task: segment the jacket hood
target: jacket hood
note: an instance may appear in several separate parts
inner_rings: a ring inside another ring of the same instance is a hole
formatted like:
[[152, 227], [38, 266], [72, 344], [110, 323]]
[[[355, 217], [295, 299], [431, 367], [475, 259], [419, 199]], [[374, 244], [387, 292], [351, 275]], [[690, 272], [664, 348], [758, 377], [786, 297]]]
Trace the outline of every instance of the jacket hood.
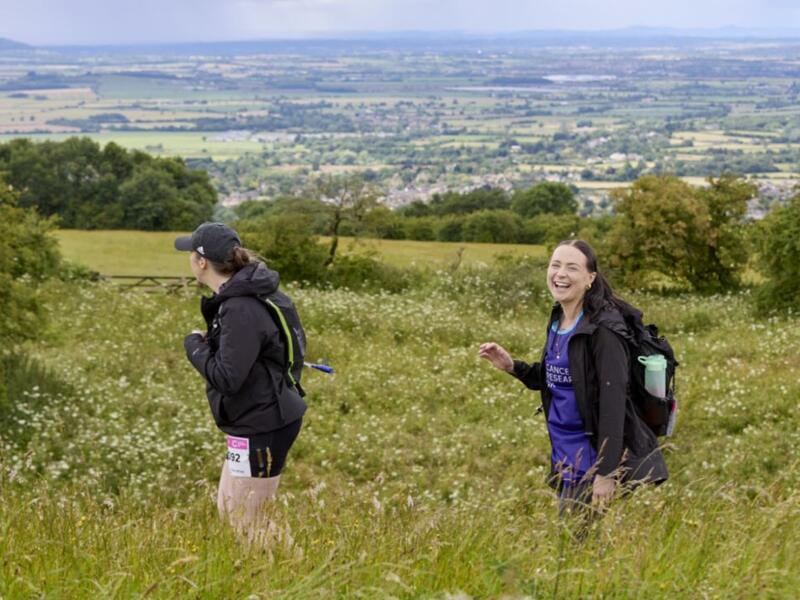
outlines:
[[[618, 309], [614, 307], [606, 307], [593, 317], [585, 318], [583, 324], [578, 328], [582, 330], [591, 329], [593, 332], [593, 327], [599, 326], [603, 326], [629, 341], [633, 339], [633, 334], [628, 324], [626, 316]], [[555, 303], [552, 310], [550, 323], [561, 316], [561, 308], [559, 304]], [[638, 311], [634, 311], [630, 316], [634, 319], [641, 319], [642, 314]]]
[[[632, 340], [633, 336], [631, 331], [627, 324], [626, 319], [620, 311], [614, 308], [606, 308], [597, 315], [594, 320], [595, 324], [603, 326], [627, 340]], [[638, 318], [641, 318], [641, 313], [638, 313]]]
[[279, 274], [275, 271], [268, 268], [261, 262], [257, 262], [245, 266], [237, 272], [224, 284], [220, 288], [217, 296], [222, 300], [233, 297], [248, 296], [260, 296], [274, 293], [279, 287]]

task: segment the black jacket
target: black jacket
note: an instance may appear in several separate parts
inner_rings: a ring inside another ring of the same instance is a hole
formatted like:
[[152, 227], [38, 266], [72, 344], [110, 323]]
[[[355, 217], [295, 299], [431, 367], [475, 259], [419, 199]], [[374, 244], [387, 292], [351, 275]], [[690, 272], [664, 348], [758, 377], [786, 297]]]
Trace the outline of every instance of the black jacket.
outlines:
[[188, 359], [207, 381], [207, 394], [212, 414], [219, 428], [230, 435], [254, 435], [278, 429], [301, 418], [307, 407], [299, 392], [291, 386], [286, 375], [286, 350], [277, 325], [264, 304], [258, 297], [278, 293], [279, 275], [259, 262], [246, 266], [236, 273], [220, 288], [218, 293], [201, 300], [201, 310], [208, 326], [206, 338], [197, 333], [185, 337], [184, 344]]
[[[659, 482], [666, 480], [669, 475], [655, 436], [638, 415], [629, 392], [629, 351], [626, 341], [630, 335], [621, 314], [615, 310], [605, 310], [595, 317], [582, 319], [569, 341], [568, 351], [570, 370], [578, 409], [583, 421], [585, 431], [598, 456], [597, 473], [606, 476], [621, 467], [624, 481], [645, 480]], [[542, 349], [541, 362], [530, 364], [515, 360], [513, 374], [531, 389], [540, 390], [545, 415], [549, 414], [551, 394], [546, 384], [543, 366], [546, 349]], [[547, 325], [561, 317], [561, 307], [556, 304]]]

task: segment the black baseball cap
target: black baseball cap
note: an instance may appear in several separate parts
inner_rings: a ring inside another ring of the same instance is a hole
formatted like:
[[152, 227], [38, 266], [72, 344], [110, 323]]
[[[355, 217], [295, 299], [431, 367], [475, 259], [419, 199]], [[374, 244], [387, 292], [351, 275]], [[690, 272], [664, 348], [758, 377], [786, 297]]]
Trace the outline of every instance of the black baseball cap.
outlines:
[[178, 251], [196, 251], [201, 256], [215, 262], [224, 263], [229, 259], [231, 250], [236, 247], [241, 246], [241, 242], [235, 230], [222, 223], [208, 222], [202, 224], [189, 236], [182, 236], [175, 239], [174, 246]]

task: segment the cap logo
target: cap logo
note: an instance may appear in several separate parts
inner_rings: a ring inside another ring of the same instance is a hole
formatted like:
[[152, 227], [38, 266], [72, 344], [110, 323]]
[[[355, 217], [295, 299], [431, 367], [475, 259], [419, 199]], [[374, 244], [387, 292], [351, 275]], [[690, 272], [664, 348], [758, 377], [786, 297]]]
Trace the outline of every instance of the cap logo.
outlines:
[[202, 255], [205, 255], [205, 252], [203, 246], [198, 246], [197, 251], [199, 253]]

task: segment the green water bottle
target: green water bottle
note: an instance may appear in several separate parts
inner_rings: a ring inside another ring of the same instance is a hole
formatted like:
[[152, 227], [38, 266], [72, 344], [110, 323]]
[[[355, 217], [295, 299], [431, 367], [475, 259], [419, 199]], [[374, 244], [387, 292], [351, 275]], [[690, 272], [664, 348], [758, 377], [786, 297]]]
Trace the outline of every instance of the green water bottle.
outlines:
[[653, 396], [659, 398], [666, 398], [666, 374], [667, 362], [665, 357], [660, 354], [646, 356], [639, 356], [638, 361], [645, 366], [645, 389]]

